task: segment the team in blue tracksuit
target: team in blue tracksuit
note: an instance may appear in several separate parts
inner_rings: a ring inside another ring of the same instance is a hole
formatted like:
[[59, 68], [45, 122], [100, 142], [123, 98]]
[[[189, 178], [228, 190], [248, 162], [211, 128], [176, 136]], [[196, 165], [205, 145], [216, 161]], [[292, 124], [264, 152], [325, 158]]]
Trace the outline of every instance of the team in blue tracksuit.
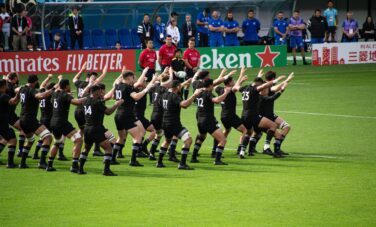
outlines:
[[[279, 12], [273, 24], [274, 30], [274, 35], [275, 45], [285, 45], [286, 43], [286, 39], [288, 27], [288, 23], [284, 17], [283, 12]], [[281, 32], [282, 34], [282, 35], [280, 34]]]
[[214, 11], [213, 12], [212, 18], [213, 19], [209, 20], [209, 31], [210, 29], [209, 38], [209, 46], [212, 47], [222, 47], [224, 46], [223, 37], [224, 23], [219, 17], [218, 12]]
[[154, 26], [154, 48], [158, 48], [162, 46], [163, 44], [163, 42], [166, 36], [166, 26], [165, 24], [161, 22], [161, 17], [159, 16], [156, 17], [156, 22]]
[[237, 35], [237, 33], [239, 29], [239, 24], [235, 19], [234, 21], [232, 12], [228, 12], [227, 15], [227, 19], [224, 23], [226, 37], [225, 35], [225, 46], [239, 46], [239, 41]]
[[211, 19], [210, 14], [209, 16], [210, 11], [207, 7], [204, 11], [198, 14], [196, 22], [197, 26], [198, 38], [198, 46], [201, 47], [206, 47], [208, 46], [209, 34], [209, 20]]
[[245, 45], [253, 45], [258, 44], [259, 40], [258, 31], [259, 33], [260, 27], [260, 23], [258, 19], [254, 18], [254, 12], [253, 10], [249, 10], [248, 13], [248, 17], [244, 22], [243, 20], [242, 28], [244, 35], [243, 40]]

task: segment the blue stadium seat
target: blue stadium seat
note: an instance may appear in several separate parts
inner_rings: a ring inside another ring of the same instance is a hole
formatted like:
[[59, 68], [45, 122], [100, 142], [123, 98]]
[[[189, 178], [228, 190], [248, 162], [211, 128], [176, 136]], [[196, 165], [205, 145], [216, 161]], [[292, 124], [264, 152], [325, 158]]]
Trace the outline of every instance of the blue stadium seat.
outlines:
[[44, 32], [44, 36], [46, 47], [46, 49], [43, 47], [43, 43], [42, 36], [38, 36], [39, 46], [42, 48], [40, 49], [46, 50], [48, 50], [51, 45], [51, 39], [50, 34], [48, 30], [45, 30]]
[[133, 47], [133, 43], [131, 35], [128, 29], [122, 28], [123, 29], [119, 29], [118, 33], [120, 42], [122, 47], [125, 48], [131, 48]]
[[105, 39], [105, 37], [103, 31], [100, 29], [93, 29], [91, 34], [93, 43], [93, 47], [96, 49], [102, 49], [106, 48]]
[[91, 37], [91, 33], [90, 30], [84, 30], [83, 35], [83, 48], [86, 49], [92, 49], [93, 47], [93, 42]]
[[136, 30], [135, 28], [131, 30], [131, 32], [133, 43], [133, 47], [136, 48], [141, 48], [141, 41], [137, 33], [137, 28]]
[[105, 35], [107, 46], [107, 48], [114, 48], [117, 41], [118, 41], [118, 37], [117, 33], [115, 29], [108, 29], [105, 31]]

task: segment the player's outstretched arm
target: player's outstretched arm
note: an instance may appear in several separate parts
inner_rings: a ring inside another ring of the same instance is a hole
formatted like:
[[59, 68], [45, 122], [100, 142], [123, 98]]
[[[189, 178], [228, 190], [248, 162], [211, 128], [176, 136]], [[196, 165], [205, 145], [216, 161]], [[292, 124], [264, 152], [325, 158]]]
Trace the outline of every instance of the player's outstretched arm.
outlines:
[[189, 107], [198, 96], [206, 89], [203, 88], [199, 88], [201, 89], [196, 89], [193, 95], [189, 98], [188, 99], [181, 102], [180, 101], [180, 106], [185, 109], [185, 108]]
[[82, 66], [79, 72], [75, 75], [73, 79], [73, 83], [77, 82], [80, 78], [82, 73], [86, 70], [86, 68], [87, 62], [85, 62]]
[[146, 75], [149, 69], [149, 67], [145, 67], [142, 72], [141, 76], [139, 78], [133, 86], [136, 88], [142, 85], [145, 80]]
[[108, 66], [106, 65], [103, 69], [101, 76], [100, 76], [94, 81], [93, 85], [94, 85], [98, 84], [102, 82], [106, 75], [108, 70]]
[[35, 94], [35, 98], [39, 100], [44, 99], [50, 97], [52, 93], [52, 92], [56, 89], [54, 88], [51, 89], [44, 92], [42, 92]]
[[154, 75], [152, 81], [150, 81], [150, 82], [146, 87], [146, 88], [139, 92], [133, 92], [129, 95], [136, 101], [137, 101], [141, 99], [144, 95], [148, 93], [148, 92], [154, 85], [157, 79], [157, 77], [158, 76]]
[[81, 98], [77, 99], [75, 98], [71, 100], [71, 104], [77, 106], [84, 104], [85, 100], [86, 102], [87, 97], [83, 97], [85, 98]]
[[227, 96], [230, 92], [232, 88], [233, 87], [225, 87], [224, 89], [224, 93], [221, 95], [217, 97], [213, 98], [212, 97], [212, 102], [217, 104], [223, 102], [226, 98]]
[[257, 86], [257, 91], [260, 91], [264, 89], [272, 87], [273, 85], [277, 83], [281, 80], [285, 78], [285, 76], [281, 75], [283, 76], [280, 76], [276, 79], [272, 81], [270, 81], [259, 86]]
[[232, 70], [231, 72], [224, 76], [223, 76], [221, 72], [221, 74], [218, 78], [213, 81], [213, 85], [214, 87], [222, 83], [230, 77], [231, 77], [236, 74], [237, 70]]
[[106, 109], [105, 112], [106, 115], [111, 115], [124, 101], [125, 100], [121, 99], [117, 101], [116, 101], [114, 105], [111, 107]]
[[275, 92], [280, 91], [285, 82], [287, 83], [291, 81], [294, 77], [294, 72], [290, 73], [290, 74], [286, 80], [279, 84], [274, 86], [272, 86], [271, 91]]
[[243, 66], [241, 69], [240, 74], [237, 81], [236, 82], [232, 89], [233, 92], [237, 92], [239, 90], [241, 86], [248, 78], [245, 74], [246, 70], [247, 69]]
[[42, 80], [44, 81], [40, 84], [40, 87], [41, 89], [46, 88], [48, 83], [50, 82], [53, 77], [53, 75], [52, 74], [48, 74], [48, 76], [44, 79], [46, 80]]

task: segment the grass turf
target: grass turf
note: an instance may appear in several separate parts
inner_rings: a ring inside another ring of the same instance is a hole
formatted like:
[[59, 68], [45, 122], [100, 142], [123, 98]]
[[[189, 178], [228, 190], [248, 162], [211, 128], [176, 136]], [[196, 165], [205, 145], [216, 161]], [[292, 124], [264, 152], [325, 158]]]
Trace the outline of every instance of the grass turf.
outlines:
[[[376, 64], [316, 67], [304, 66], [275, 68], [280, 74], [295, 71], [296, 78], [276, 103], [276, 112], [292, 125], [292, 130], [282, 148], [292, 154], [288, 158], [276, 159], [261, 154], [240, 161], [235, 155], [239, 134], [235, 130], [230, 134], [224, 155], [228, 166], [213, 166], [212, 160], [209, 156], [212, 144], [210, 136], [203, 145], [199, 164], [191, 164], [195, 171], [178, 171], [176, 164], [165, 160], [166, 169], [155, 169], [155, 163], [144, 159], [139, 159], [146, 167], [134, 168], [127, 165], [130, 155], [130, 138], [124, 150], [126, 158], [121, 160], [121, 165], [112, 167], [119, 177], [102, 177], [102, 159], [90, 157], [86, 165], [87, 175], [79, 176], [69, 172], [70, 162], [54, 161], [58, 172], [49, 173], [33, 168], [26, 170], [0, 168], [0, 222], [2, 226], [69, 226], [73, 225], [108, 226], [176, 226], [180, 225], [221, 226], [355, 226], [374, 226], [376, 222], [376, 161], [374, 131], [376, 124]], [[195, 138], [197, 132], [194, 114], [197, 107], [193, 106], [186, 110], [182, 110], [183, 123]], [[115, 132], [113, 116], [108, 116], [105, 121], [108, 128]], [[72, 143], [67, 141], [64, 153], [69, 156]], [[109, 75], [105, 82], [109, 87], [115, 75]], [[0, 157], [1, 162], [6, 162], [6, 149]], [[70, 121], [75, 124], [73, 116], [74, 107], [71, 107]], [[246, 74], [255, 75], [258, 69], [252, 69]], [[36, 167], [36, 162], [29, 159], [30, 167]], [[238, 99], [238, 114], [241, 110], [240, 98]], [[219, 105], [215, 111], [219, 117], [220, 109]], [[264, 140], [264, 136], [258, 146], [259, 151]], [[147, 117], [151, 113], [148, 106]], [[213, 76], [219, 71], [212, 71]]]

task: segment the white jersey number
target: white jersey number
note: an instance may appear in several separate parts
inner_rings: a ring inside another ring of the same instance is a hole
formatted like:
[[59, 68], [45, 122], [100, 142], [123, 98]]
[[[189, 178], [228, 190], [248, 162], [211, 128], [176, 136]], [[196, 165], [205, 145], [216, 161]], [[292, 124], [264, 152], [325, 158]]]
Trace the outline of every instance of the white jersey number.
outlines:
[[242, 100], [244, 101], [248, 101], [249, 99], [249, 92], [247, 91], [243, 92], [242, 93]]
[[203, 104], [203, 98], [197, 98], [197, 103], [198, 107], [204, 107]]
[[84, 106], [84, 109], [85, 115], [92, 115], [92, 111], [91, 106]]

